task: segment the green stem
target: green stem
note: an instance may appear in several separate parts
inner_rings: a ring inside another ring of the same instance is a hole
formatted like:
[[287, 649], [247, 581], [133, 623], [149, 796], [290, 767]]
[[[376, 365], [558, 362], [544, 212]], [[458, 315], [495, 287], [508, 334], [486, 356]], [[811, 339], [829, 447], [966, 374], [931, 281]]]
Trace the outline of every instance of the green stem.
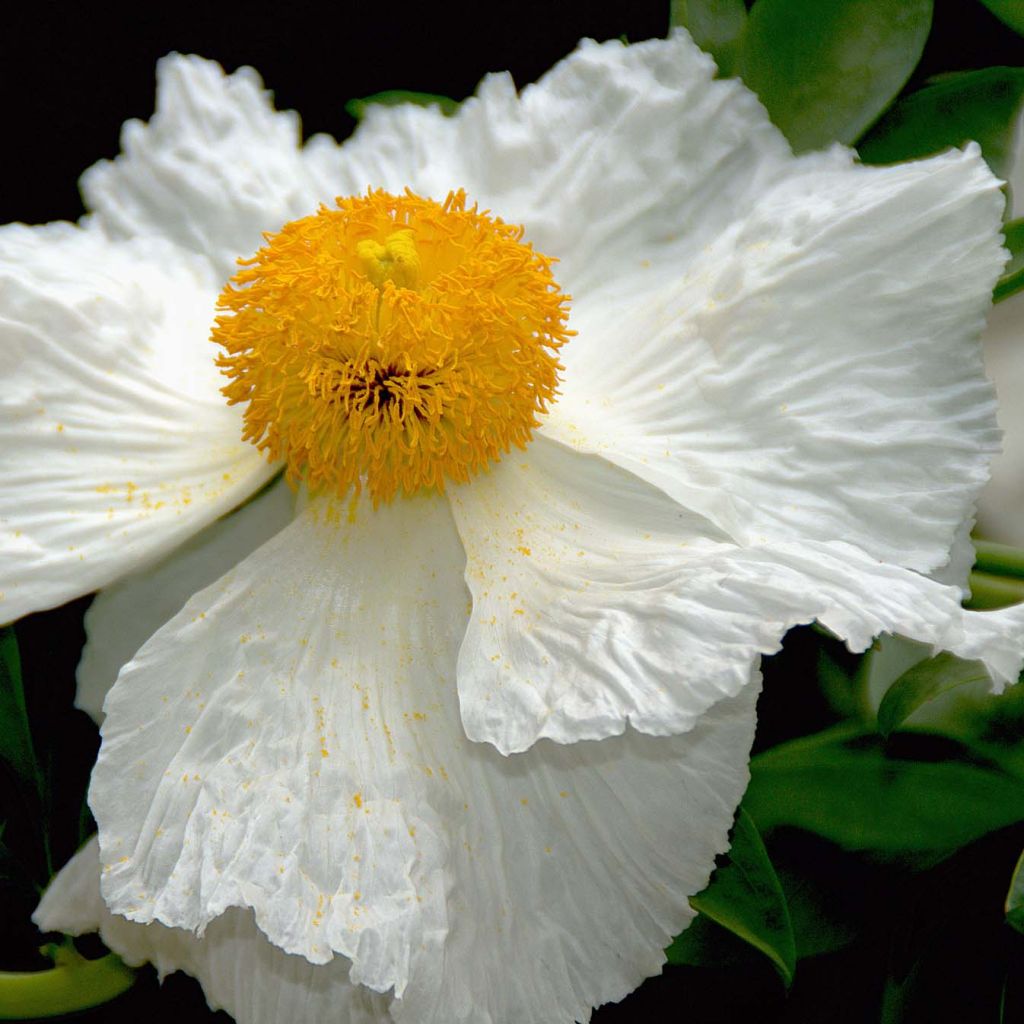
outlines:
[[1024, 601], [1024, 580], [995, 575], [987, 572], [974, 571], [970, 574], [969, 585], [971, 592], [971, 599], [964, 603], [966, 607], [977, 610], [1001, 608]]
[[49, 970], [25, 973], [15, 972], [0, 972], [0, 1020], [27, 1020], [58, 1016], [76, 1012], [109, 1002], [129, 989], [134, 982], [135, 974], [113, 953], [96, 960], [85, 959], [69, 945], [59, 949], [55, 956], [56, 966]]
[[975, 571], [996, 575], [1024, 579], [1024, 550], [1006, 545], [975, 539], [973, 541], [976, 552]]

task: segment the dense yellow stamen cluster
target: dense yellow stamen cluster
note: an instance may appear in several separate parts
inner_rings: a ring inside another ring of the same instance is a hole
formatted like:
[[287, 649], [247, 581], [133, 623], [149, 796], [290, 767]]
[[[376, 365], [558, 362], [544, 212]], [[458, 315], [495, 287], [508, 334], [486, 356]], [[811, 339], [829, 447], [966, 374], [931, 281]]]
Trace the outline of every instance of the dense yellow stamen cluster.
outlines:
[[246, 403], [244, 437], [287, 465], [289, 479], [306, 482], [313, 491], [367, 489], [375, 503], [428, 488], [444, 489], [446, 480], [462, 482], [515, 446], [524, 446], [558, 388], [558, 348], [568, 339], [568, 305], [550, 273], [552, 261], [522, 241], [523, 230], [466, 205], [464, 192], [451, 193], [442, 205], [408, 193], [398, 197], [378, 190], [361, 197], [339, 199], [336, 207], [288, 224], [250, 259], [238, 261], [242, 268], [222, 293], [213, 338], [224, 350], [216, 361], [231, 381], [222, 389], [231, 404]]

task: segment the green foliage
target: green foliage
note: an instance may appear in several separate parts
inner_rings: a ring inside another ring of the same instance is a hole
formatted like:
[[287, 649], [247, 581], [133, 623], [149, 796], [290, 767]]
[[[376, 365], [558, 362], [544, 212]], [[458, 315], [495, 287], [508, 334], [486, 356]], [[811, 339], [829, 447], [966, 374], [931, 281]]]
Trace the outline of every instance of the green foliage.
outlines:
[[917, 708], [943, 694], [961, 686], [988, 680], [990, 676], [981, 662], [963, 660], [945, 651], [934, 658], [929, 658], [915, 665], [896, 679], [886, 692], [879, 706], [877, 714], [878, 731], [886, 738], [905, 721]]
[[[714, 922], [767, 956], [787, 987], [791, 984], [795, 968], [796, 948], [785, 895], [752, 818], [740, 809], [732, 833], [732, 844], [728, 855], [716, 869], [711, 882], [705, 890], [691, 899], [691, 906], [704, 917]], [[694, 961], [695, 943], [686, 944], [687, 931], [666, 950], [670, 963], [687, 963]]]
[[994, 15], [1019, 34], [1024, 35], [1024, 4], [1019, 0], [980, 0]]
[[42, 793], [42, 778], [34, 752], [25, 702], [17, 640], [13, 627], [2, 627], [0, 631], [0, 760], [7, 764], [21, 783], [32, 793], [37, 796]]
[[950, 74], [900, 100], [861, 141], [858, 147], [862, 160], [867, 163], [881, 164], [927, 156], [951, 147], [958, 147], [970, 140], [978, 141], [986, 159], [997, 175], [1006, 177], [1012, 164], [1014, 128], [1024, 95], [1024, 68], [992, 67], [981, 70]]
[[874, 122], [905, 84], [920, 59], [931, 22], [932, 0], [773, 0], [758, 0], [751, 11], [736, 68], [746, 84], [757, 93], [774, 121], [799, 153], [836, 142], [852, 143]]
[[747, 20], [747, 11], [743, 0], [670, 0], [670, 26], [686, 28], [698, 46], [713, 56], [722, 76], [729, 76], [734, 70]]
[[1024, 933], [1024, 853], [1022, 853], [1013, 871], [1005, 903], [1006, 922], [1019, 932]]
[[969, 749], [952, 741], [930, 743], [923, 734], [918, 745], [928, 748], [918, 757], [899, 756], [878, 735], [852, 725], [845, 725], [780, 745], [752, 759], [752, 778], [743, 805], [765, 831], [788, 825], [816, 833], [848, 850], [868, 850], [885, 856], [937, 858], [989, 832], [1024, 820], [1024, 786], [1021, 779], [973, 755]]
[[[995, 302], [999, 302], [1024, 289], [1024, 218], [1011, 221], [1004, 226], [1005, 244], [1010, 253], [1010, 258], [999, 281], [994, 289], [993, 298]], [[1013, 575], [1023, 575], [1014, 571]]]
[[394, 106], [412, 104], [426, 107], [437, 106], [446, 117], [454, 114], [459, 106], [459, 102], [443, 95], [404, 90], [387, 90], [366, 97], [349, 100], [345, 105], [345, 111], [358, 121], [362, 120], [373, 105]]

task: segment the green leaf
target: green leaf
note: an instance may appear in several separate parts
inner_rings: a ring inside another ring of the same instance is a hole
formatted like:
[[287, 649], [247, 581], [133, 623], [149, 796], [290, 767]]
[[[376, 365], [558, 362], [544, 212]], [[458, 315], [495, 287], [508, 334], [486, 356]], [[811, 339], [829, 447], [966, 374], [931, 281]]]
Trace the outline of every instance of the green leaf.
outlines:
[[[788, 825], [821, 835], [844, 848], [892, 856], [941, 856], [991, 831], [1024, 820], [1024, 783], [994, 764], [971, 759], [971, 750], [952, 741], [926, 734], [899, 734], [917, 747], [922, 759], [900, 756], [876, 734], [855, 726], [845, 725], [775, 747], [751, 760], [751, 781], [743, 805], [765, 831]], [[923, 753], [933, 754], [940, 747], [936, 760], [923, 759]]]
[[766, 955], [778, 972], [787, 988], [792, 983], [796, 958], [795, 942], [785, 895], [754, 823], [741, 807], [732, 831], [732, 844], [726, 860], [717, 868], [708, 887], [689, 901], [694, 909]]
[[980, 0], [994, 15], [1019, 34], [1024, 35], [1024, 4], [1019, 0]]
[[932, 0], [758, 0], [751, 11], [738, 64], [741, 77], [759, 96], [773, 120], [798, 152], [820, 147], [834, 141], [852, 143], [869, 127], [904, 86], [920, 58], [931, 24]]
[[1024, 853], [1023, 851], [1013, 871], [1005, 903], [1006, 922], [1019, 932], [1024, 933]]
[[877, 725], [880, 733], [886, 738], [897, 728], [920, 706], [944, 693], [961, 686], [989, 680], [989, 675], [982, 662], [964, 660], [945, 652], [934, 658], [929, 658], [915, 665], [898, 677], [885, 693], [877, 711]]
[[947, 75], [899, 101], [860, 142], [858, 148], [863, 163], [881, 164], [922, 157], [975, 140], [980, 144], [985, 158], [998, 176], [1006, 178], [1012, 163], [1014, 128], [1024, 95], [1024, 68], [992, 67], [981, 70]]
[[13, 627], [1, 627], [0, 632], [0, 758], [9, 765], [16, 775], [29, 789], [34, 796], [40, 796], [42, 792], [42, 779], [33, 748], [23, 690], [17, 640]]
[[722, 76], [729, 76], [734, 69], [747, 19], [747, 11], [743, 0], [670, 0], [670, 27], [682, 27], [686, 29], [700, 48], [713, 56]]
[[726, 968], [738, 967], [753, 970], [757, 964], [767, 962], [761, 953], [707, 916], [699, 913], [686, 930], [675, 938], [665, 952], [669, 964], [679, 966]]
[[437, 106], [446, 117], [454, 114], [460, 105], [458, 101], [442, 95], [403, 90], [387, 90], [366, 97], [349, 100], [345, 105], [345, 111], [356, 120], [362, 120], [372, 105], [395, 106], [406, 104], [412, 104], [422, 106]]
[[[1004, 225], [1005, 244], [1010, 253], [1010, 258], [993, 292], [993, 301], [999, 302], [1024, 289], [1024, 218], [1011, 221]], [[1016, 576], [1024, 574], [1012, 572]], [[1015, 552], [1019, 559], [1021, 553]], [[979, 568], [982, 561], [979, 557]]]

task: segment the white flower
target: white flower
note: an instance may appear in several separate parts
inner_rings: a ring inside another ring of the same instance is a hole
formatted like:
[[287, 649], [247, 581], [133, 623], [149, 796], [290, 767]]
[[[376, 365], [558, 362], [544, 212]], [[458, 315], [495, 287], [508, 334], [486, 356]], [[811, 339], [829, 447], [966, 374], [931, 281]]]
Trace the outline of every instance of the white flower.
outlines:
[[[104, 905], [97, 890], [96, 846], [78, 854], [36, 913], [43, 927], [96, 928], [127, 959], [195, 973], [211, 1001], [245, 1022], [348, 1020], [523, 1022], [587, 1020], [592, 1006], [622, 997], [663, 964], [662, 948], [692, 917], [687, 898], [705, 885], [744, 787], [761, 653], [775, 651], [789, 626], [816, 619], [860, 650], [886, 630], [986, 661], [997, 683], [1015, 677], [1021, 661], [1020, 614], [962, 612], [966, 526], [998, 436], [977, 340], [1004, 255], [998, 237], [1002, 198], [976, 147], [896, 168], [862, 168], [845, 148], [795, 159], [752, 95], [736, 82], [714, 81], [712, 64], [683, 35], [633, 46], [586, 44], [519, 97], [507, 76], [490, 76], [452, 119], [419, 107], [376, 108], [344, 147], [319, 136], [300, 149], [295, 116], [273, 112], [252, 71], [230, 75], [194, 57], [161, 62], [156, 117], [125, 126], [122, 156], [85, 174], [86, 222], [0, 232], [0, 298], [7, 383], [0, 401], [0, 436], [7, 459], [2, 567], [7, 619], [107, 586], [92, 608], [81, 682], [87, 703], [108, 687], [120, 661], [159, 624], [111, 689], [91, 800], [99, 823]], [[276, 469], [240, 440], [241, 417], [224, 404], [208, 338], [217, 292], [265, 231], [369, 187], [441, 198], [460, 186], [558, 260], [557, 279], [574, 300], [560, 395], [529, 443], [462, 485], [340, 515], [319, 497], [295, 511], [278, 487], [140, 578], [116, 580], [165, 556], [259, 488]]]

